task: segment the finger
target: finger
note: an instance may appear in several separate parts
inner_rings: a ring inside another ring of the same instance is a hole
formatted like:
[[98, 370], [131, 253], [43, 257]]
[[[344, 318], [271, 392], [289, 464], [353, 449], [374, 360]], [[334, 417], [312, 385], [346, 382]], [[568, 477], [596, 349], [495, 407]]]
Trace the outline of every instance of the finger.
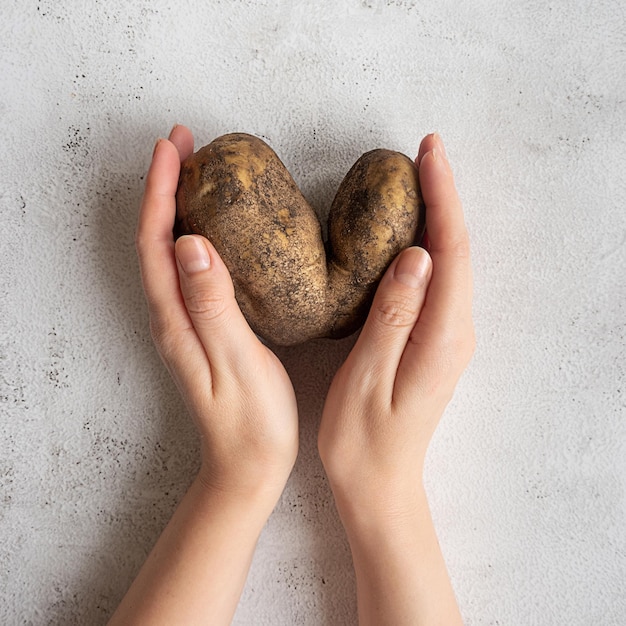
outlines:
[[141, 205], [136, 237], [136, 243], [144, 288], [150, 311], [151, 330], [157, 347], [177, 384], [183, 388], [189, 384], [210, 387], [211, 379], [205, 351], [190, 321], [180, 289], [173, 237], [173, 227], [176, 209], [175, 197], [179, 176], [181, 159], [193, 150], [193, 137], [188, 129], [175, 126], [170, 135], [170, 140], [159, 139], [156, 144], [151, 165], [147, 174], [145, 190]]
[[350, 357], [354, 366], [358, 368], [360, 375], [367, 378], [374, 377], [377, 385], [384, 385], [389, 393], [390, 400], [396, 373], [400, 360], [410, 335], [422, 308], [431, 274], [432, 265], [430, 257], [424, 249], [417, 247], [411, 247], [400, 253], [389, 268], [380, 283], [375, 296], [367, 319]]
[[180, 294], [177, 271], [174, 254], [173, 228], [176, 208], [175, 198], [180, 168], [180, 157], [177, 147], [170, 141], [160, 138], [156, 144], [151, 165], [147, 175], [145, 190], [141, 205], [136, 237], [136, 244], [143, 284], [151, 314], [151, 319], [160, 325], [175, 326], [188, 324], [186, 312]]
[[419, 166], [420, 183], [426, 207], [426, 226], [428, 249], [433, 261], [433, 272], [425, 315], [427, 320], [445, 325], [464, 318], [471, 314], [472, 280], [470, 257], [469, 238], [463, 215], [462, 206], [456, 190], [452, 173], [440, 137], [434, 135], [425, 139], [425, 147], [434, 146], [422, 156]]
[[245, 369], [251, 358], [251, 351], [259, 347], [259, 341], [248, 325], [235, 299], [234, 288], [229, 272], [213, 246], [207, 239], [198, 235], [185, 235], [177, 240], [175, 247], [181, 290], [189, 317], [204, 348], [212, 369], [215, 385], [219, 385], [219, 376], [232, 371]]
[[438, 133], [431, 133], [425, 137], [420, 144], [418, 154], [415, 161], [419, 168], [420, 161], [426, 153], [437, 147], [443, 148], [443, 144], [440, 140]]
[[[426, 207], [427, 244], [433, 263], [432, 275], [426, 299], [420, 317], [411, 333], [398, 370], [394, 398], [401, 399], [405, 393], [410, 397], [415, 384], [428, 385], [429, 396], [447, 398], [459, 375], [473, 351], [474, 337], [472, 318], [472, 277], [468, 236], [461, 205], [441, 140], [436, 134], [425, 138], [421, 148], [428, 150], [419, 159], [420, 182]], [[442, 393], [436, 394], [437, 388]]]
[[191, 131], [186, 127], [182, 125], [175, 125], [170, 132], [169, 139], [177, 148], [179, 153], [181, 162], [193, 153], [194, 145], [194, 140]]

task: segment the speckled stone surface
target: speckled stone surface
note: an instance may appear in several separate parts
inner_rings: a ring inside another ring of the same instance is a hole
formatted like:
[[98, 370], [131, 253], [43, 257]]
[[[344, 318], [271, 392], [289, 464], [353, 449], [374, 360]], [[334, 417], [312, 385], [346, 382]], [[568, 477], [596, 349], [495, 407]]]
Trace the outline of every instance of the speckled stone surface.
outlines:
[[[381, 146], [414, 156], [422, 136], [436, 129], [443, 135], [464, 203], [473, 246], [478, 350], [437, 432], [428, 457], [427, 484], [439, 537], [467, 625], [623, 625], [626, 621], [626, 400], [624, 355], [626, 351], [626, 124], [626, 10], [621, 0], [591, 2], [487, 0], [472, 3], [389, 0], [223, 2], [3, 0], [0, 23], [0, 624], [105, 624], [197, 469], [198, 443], [179, 396], [152, 347], [133, 243], [138, 205], [154, 141], [178, 122], [192, 127], [199, 147], [223, 133], [243, 130], [268, 140], [322, 220], [342, 177], [360, 154]], [[302, 452], [283, 496], [264, 531], [235, 620], [236, 625], [356, 625], [353, 577], [349, 552], [316, 451], [316, 433], [326, 387], [354, 340], [350, 338], [279, 349], [299, 396]]]

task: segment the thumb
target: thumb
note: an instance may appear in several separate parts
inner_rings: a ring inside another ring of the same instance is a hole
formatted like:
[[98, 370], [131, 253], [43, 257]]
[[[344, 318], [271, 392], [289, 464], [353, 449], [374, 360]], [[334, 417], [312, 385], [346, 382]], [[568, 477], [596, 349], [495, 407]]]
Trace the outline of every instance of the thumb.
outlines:
[[205, 350], [210, 363], [218, 366], [224, 362], [232, 364], [245, 362], [245, 353], [249, 354], [251, 342], [259, 342], [241, 312], [236, 300], [232, 281], [228, 270], [217, 252], [208, 239], [199, 235], [183, 235], [176, 241], [175, 250], [181, 290], [187, 311], [196, 332]]
[[422, 248], [415, 246], [403, 250], [392, 263], [380, 282], [364, 326], [351, 356], [357, 360], [370, 371], [386, 377], [386, 381], [392, 388], [402, 355], [423, 306], [432, 271], [432, 262], [429, 254]]

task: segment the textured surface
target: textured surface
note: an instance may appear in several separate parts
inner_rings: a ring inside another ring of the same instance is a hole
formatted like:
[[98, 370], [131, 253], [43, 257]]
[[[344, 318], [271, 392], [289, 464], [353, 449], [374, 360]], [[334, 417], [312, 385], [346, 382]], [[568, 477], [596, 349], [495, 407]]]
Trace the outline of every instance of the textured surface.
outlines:
[[[626, 10], [621, 0], [595, 2], [486, 0], [471, 3], [410, 1], [232, 2], [2, 0], [0, 38], [0, 614], [2, 624], [101, 624], [115, 607], [196, 470], [198, 445], [179, 398], [151, 345], [133, 246], [133, 228], [153, 141], [178, 121], [192, 127], [200, 146], [222, 133], [240, 129], [263, 137], [278, 151], [312, 205], [323, 214], [348, 166], [364, 151], [381, 146], [413, 155], [423, 134], [438, 129], [446, 141], [464, 201], [474, 249], [478, 351], [435, 437], [428, 462], [428, 486], [439, 534], [467, 624], [626, 624], [626, 387], [625, 383], [626, 267]], [[314, 448], [324, 390], [352, 341], [348, 339], [281, 350], [301, 402], [302, 452], [283, 497], [265, 529], [235, 624], [354, 624], [354, 586], [347, 546]]]

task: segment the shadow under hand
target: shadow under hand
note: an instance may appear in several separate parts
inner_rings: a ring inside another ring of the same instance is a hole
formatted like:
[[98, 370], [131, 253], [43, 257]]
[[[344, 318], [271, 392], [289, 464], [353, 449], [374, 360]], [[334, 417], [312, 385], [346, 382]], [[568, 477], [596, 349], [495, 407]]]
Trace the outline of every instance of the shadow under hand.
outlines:
[[[78, 529], [77, 536], [89, 536], [89, 541], [71, 548], [76, 560], [72, 570], [55, 573], [68, 591], [63, 602], [50, 604], [48, 614], [59, 624], [105, 624], [117, 607], [200, 466], [198, 437], [177, 390], [152, 344], [146, 307], [134, 245], [134, 234], [147, 162], [132, 163], [133, 154], [125, 156], [128, 163], [100, 156], [79, 199], [90, 218], [90, 230], [76, 244], [75, 254], [92, 277], [91, 293], [84, 295], [85, 300], [98, 306], [98, 316], [84, 322], [91, 336], [90, 349], [100, 354], [96, 359], [92, 357], [94, 389], [86, 392], [96, 408], [83, 410], [84, 435], [76, 452], [89, 490], [79, 503], [80, 492], [76, 491], [76, 504], [89, 525], [89, 535]], [[149, 157], [151, 139], [136, 138], [146, 146], [141, 152]], [[106, 155], [106, 143], [101, 151]]]
[[294, 534], [300, 539], [301, 548], [292, 552], [294, 559], [280, 575], [291, 594], [306, 594], [308, 605], [314, 610], [315, 624], [356, 624], [356, 594], [353, 566], [349, 547], [317, 449], [317, 433], [327, 391], [336, 371], [348, 354], [356, 339], [355, 335], [342, 340], [316, 340], [300, 346], [275, 350], [290, 375], [298, 399], [300, 431], [300, 449], [298, 459], [278, 509], [278, 513], [290, 516], [297, 529]]

